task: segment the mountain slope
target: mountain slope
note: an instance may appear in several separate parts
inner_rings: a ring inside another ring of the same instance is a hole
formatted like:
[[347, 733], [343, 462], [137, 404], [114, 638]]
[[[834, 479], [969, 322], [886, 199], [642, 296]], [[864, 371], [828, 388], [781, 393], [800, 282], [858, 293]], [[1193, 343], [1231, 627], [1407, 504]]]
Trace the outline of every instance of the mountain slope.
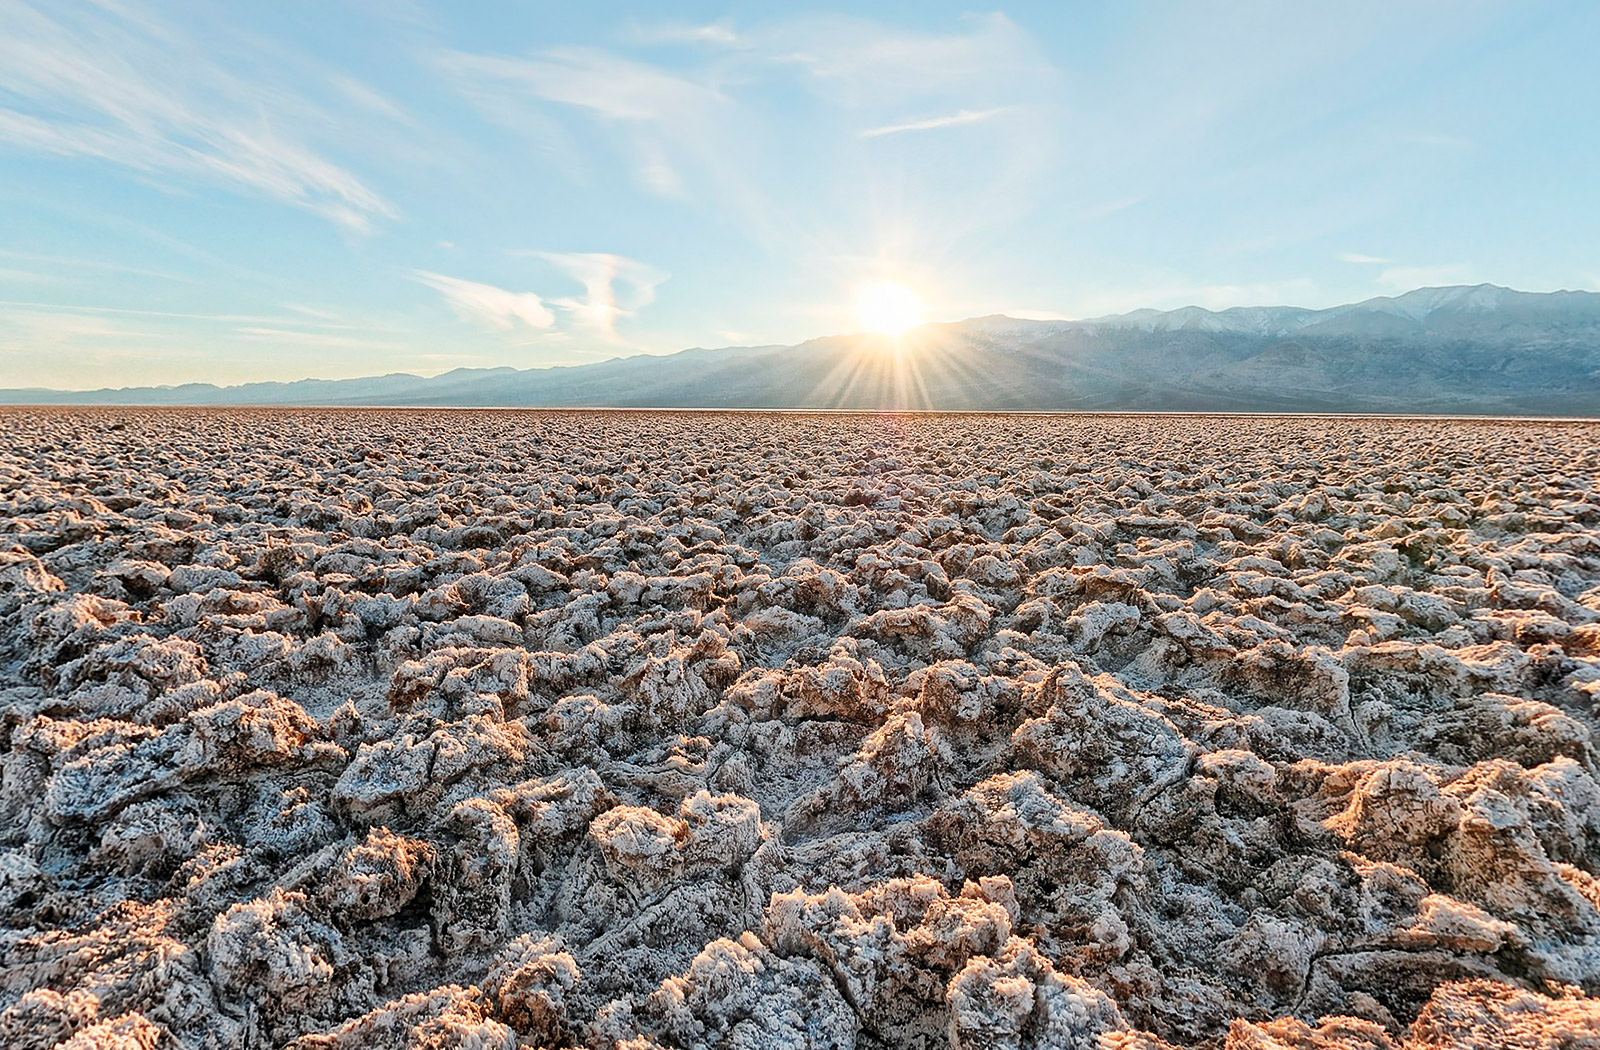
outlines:
[[223, 388], [203, 384], [81, 392], [0, 389], [0, 403], [406, 405], [1065, 410], [1477, 412], [1546, 415], [1600, 415], [1600, 294], [1584, 292], [1527, 293], [1482, 285], [1426, 289], [1323, 310], [1282, 307], [1150, 310], [1080, 321], [1024, 321], [997, 316], [924, 326], [895, 341], [876, 335], [828, 336], [793, 346], [690, 350], [663, 357], [639, 356], [574, 367], [537, 369], [461, 369], [428, 379], [406, 374], [350, 380], [252, 384]]

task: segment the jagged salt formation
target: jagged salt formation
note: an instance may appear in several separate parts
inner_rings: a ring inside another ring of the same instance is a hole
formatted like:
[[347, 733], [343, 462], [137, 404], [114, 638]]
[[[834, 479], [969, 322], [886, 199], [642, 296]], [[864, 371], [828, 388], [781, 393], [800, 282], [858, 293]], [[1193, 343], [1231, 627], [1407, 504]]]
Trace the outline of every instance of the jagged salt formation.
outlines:
[[1600, 1045], [1600, 774], [1592, 741], [1600, 712], [1600, 426], [1368, 420], [43, 410], [0, 413], [0, 1043], [7, 1047], [774, 1047], [1435, 1048]]

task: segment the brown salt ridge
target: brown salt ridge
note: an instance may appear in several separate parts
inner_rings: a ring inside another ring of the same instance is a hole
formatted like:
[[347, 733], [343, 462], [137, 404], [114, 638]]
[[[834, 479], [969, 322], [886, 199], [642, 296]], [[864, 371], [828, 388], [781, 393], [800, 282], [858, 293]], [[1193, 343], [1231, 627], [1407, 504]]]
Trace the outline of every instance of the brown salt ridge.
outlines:
[[1600, 696], [1600, 424], [1275, 418], [388, 411], [0, 410], [0, 1044], [8, 1048], [883, 1047], [1573, 1048], [1600, 1045], [1600, 808], [1594, 740]]

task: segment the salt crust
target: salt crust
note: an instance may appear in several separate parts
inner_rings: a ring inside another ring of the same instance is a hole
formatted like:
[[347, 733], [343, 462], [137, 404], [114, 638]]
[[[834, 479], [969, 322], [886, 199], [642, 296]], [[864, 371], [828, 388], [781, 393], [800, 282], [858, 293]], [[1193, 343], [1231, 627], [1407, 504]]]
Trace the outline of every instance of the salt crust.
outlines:
[[1089, 417], [35, 410], [0, 412], [0, 1043], [9, 1048], [446, 1047], [1225, 1047], [1235, 1050], [1600, 1046], [1600, 868], [1600, 794], [1593, 743], [1600, 693], [1600, 427], [1517, 422]]

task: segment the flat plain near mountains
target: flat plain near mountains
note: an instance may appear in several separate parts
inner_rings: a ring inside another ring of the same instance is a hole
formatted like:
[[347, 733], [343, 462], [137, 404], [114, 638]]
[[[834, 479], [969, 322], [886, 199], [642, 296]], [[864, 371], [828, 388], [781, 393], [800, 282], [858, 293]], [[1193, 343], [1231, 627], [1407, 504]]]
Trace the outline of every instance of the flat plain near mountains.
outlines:
[[59, 409], [0, 411], [0, 1043], [9, 1048], [882, 1047], [1302, 1050], [1593, 1046], [1600, 1040], [1600, 522], [1600, 425], [1448, 420], [1166, 417]]

